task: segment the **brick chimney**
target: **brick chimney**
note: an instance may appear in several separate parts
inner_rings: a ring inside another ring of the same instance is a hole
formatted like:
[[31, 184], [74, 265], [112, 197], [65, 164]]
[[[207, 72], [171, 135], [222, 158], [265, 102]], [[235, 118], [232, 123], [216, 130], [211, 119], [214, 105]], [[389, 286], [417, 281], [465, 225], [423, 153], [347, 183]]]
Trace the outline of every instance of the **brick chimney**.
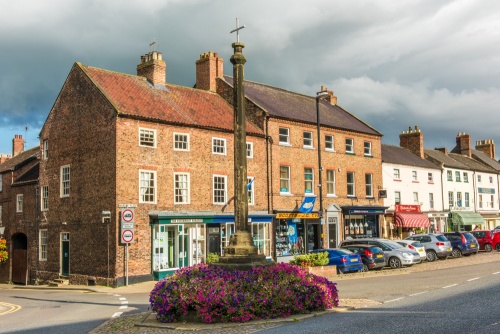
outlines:
[[423, 134], [416, 125], [414, 131], [410, 126], [408, 131], [404, 131], [399, 135], [400, 141], [400, 147], [407, 149], [416, 155], [423, 159], [424, 159], [424, 141]]
[[436, 151], [439, 151], [447, 155], [448, 155], [448, 149], [446, 148], [435, 148]]
[[15, 135], [15, 136], [12, 142], [13, 142], [12, 148], [13, 146], [12, 155], [14, 157], [24, 151], [24, 140], [22, 137], [22, 135]]
[[8, 160], [12, 157], [10, 154], [0, 154], [0, 164], [3, 163]]
[[337, 103], [337, 98], [334, 94], [333, 96], [333, 91], [327, 89], [326, 87], [322, 86], [321, 85], [321, 89], [320, 93], [324, 93], [324, 92], [328, 93], [328, 96], [324, 97], [323, 99], [330, 102], [332, 105], [336, 105]]
[[493, 159], [496, 159], [495, 145], [493, 140], [491, 139], [487, 139], [489, 140], [484, 140], [476, 141], [475, 149], [484, 153]]
[[141, 63], [137, 67], [137, 75], [144, 77], [150, 82], [154, 85], [161, 85], [165, 84], [166, 80], [166, 63], [162, 59], [162, 53], [154, 51], [142, 56], [141, 57]]
[[223, 59], [218, 56], [218, 54], [211, 51], [201, 54], [199, 60], [196, 61], [196, 88], [209, 91], [216, 92], [216, 77], [223, 77]]
[[468, 157], [472, 157], [472, 151], [471, 144], [470, 135], [464, 132], [462, 133], [458, 133], [456, 139], [456, 143], [457, 153], [468, 156]]

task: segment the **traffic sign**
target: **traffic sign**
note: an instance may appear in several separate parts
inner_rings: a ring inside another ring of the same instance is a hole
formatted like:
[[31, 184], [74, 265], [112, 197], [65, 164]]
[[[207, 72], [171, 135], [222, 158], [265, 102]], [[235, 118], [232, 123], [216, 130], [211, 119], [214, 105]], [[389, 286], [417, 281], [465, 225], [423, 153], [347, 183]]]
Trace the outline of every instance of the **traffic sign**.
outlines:
[[122, 242], [125, 243], [129, 243], [133, 242], [134, 234], [135, 233], [131, 230], [124, 230], [122, 233]]
[[128, 209], [123, 210], [122, 213], [122, 222], [129, 223], [133, 223], [134, 221], [134, 209], [126, 208]]

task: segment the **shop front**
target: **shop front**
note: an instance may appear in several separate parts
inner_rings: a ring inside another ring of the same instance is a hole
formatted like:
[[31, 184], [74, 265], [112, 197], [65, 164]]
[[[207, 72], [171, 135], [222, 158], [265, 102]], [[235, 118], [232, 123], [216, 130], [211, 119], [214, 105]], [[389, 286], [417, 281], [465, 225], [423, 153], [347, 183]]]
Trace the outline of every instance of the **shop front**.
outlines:
[[382, 233], [380, 223], [385, 211], [389, 207], [371, 206], [343, 206], [341, 207], [344, 220], [343, 235], [343, 239], [350, 238], [354, 239], [359, 238], [381, 237]]
[[[153, 212], [149, 213], [152, 239], [151, 246], [152, 271], [155, 280], [159, 280], [172, 274], [180, 268], [206, 262], [207, 254], [214, 253], [220, 256], [224, 256], [224, 249], [228, 246], [231, 235], [235, 233], [234, 215], [230, 214], [193, 213], [185, 214], [170, 212]], [[273, 215], [265, 213], [255, 213], [249, 212], [248, 219], [251, 233], [259, 254], [264, 254], [266, 258], [271, 259], [271, 227]]]
[[427, 213], [427, 216], [430, 222], [429, 232], [432, 233], [438, 233], [446, 231], [447, 222], [448, 214], [447, 212], [433, 212], [431, 213]]
[[404, 239], [410, 235], [416, 233], [426, 233], [429, 231], [430, 223], [429, 218], [425, 215], [421, 213], [421, 209], [420, 205], [411, 205], [395, 204], [394, 221], [394, 226], [396, 230], [393, 234], [398, 238]]
[[293, 259], [295, 255], [305, 254], [313, 250], [323, 248], [323, 229], [318, 212], [305, 213], [297, 212], [277, 212], [275, 218], [275, 246], [276, 262], [288, 262]]
[[479, 226], [480, 229], [484, 227], [486, 222], [483, 217], [479, 214], [475, 212], [467, 211], [451, 211], [448, 216], [449, 231], [471, 231], [475, 226]]

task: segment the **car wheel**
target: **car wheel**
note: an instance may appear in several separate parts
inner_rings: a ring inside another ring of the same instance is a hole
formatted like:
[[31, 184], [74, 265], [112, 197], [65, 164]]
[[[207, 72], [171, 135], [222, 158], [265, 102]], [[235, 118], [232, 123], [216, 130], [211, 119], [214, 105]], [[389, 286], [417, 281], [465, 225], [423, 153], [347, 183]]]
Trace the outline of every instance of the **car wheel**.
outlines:
[[365, 264], [363, 262], [363, 268], [359, 271], [362, 272], [367, 272], [369, 271], [369, 267]]
[[456, 248], [453, 248], [452, 252], [452, 256], [453, 258], [457, 258], [461, 257], [462, 253], [461, 253], [460, 249]]
[[484, 249], [486, 252], [491, 252], [492, 250], [492, 245], [490, 244], [485, 244]]
[[340, 268], [337, 268], [337, 274], [343, 274], [343, 273]]
[[428, 251], [426, 255], [427, 259], [427, 261], [432, 262], [436, 260], [437, 258], [437, 254], [433, 251]]
[[401, 261], [400, 259], [396, 257], [393, 257], [389, 259], [389, 265], [392, 269], [396, 269], [401, 267]]
[[499, 251], [500, 251], [500, 243], [498, 243], [495, 247], [496, 250]]

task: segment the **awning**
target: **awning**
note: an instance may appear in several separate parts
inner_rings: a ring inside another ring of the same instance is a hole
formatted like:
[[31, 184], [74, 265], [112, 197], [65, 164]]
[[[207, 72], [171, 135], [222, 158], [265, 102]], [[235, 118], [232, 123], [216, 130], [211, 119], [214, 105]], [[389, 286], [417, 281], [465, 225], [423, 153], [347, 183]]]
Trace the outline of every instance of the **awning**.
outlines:
[[419, 213], [396, 213], [394, 214], [395, 218], [395, 226], [406, 227], [404, 228], [411, 227], [428, 227], [430, 226], [430, 222], [428, 218], [428, 217], [423, 214]]
[[451, 212], [451, 219], [453, 224], [460, 225], [471, 225], [475, 224], [477, 225], [481, 224], [485, 224], [484, 218], [479, 214], [475, 212], [467, 212], [463, 211], [465, 212]]

